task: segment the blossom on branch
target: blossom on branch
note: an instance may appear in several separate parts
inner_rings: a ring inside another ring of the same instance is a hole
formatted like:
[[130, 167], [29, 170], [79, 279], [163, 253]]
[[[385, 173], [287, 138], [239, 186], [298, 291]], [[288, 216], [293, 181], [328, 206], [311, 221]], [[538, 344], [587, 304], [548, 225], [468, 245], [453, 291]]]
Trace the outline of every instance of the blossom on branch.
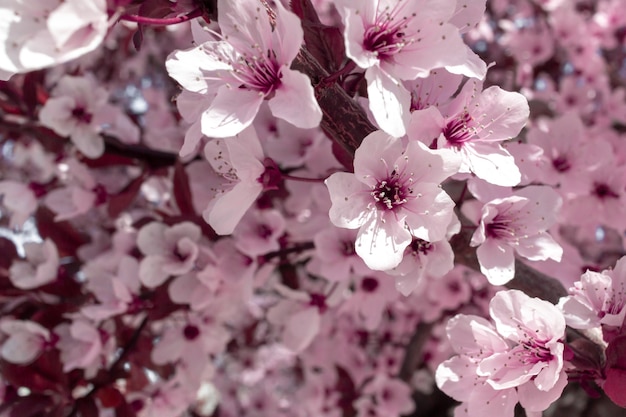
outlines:
[[471, 246], [478, 246], [477, 255], [481, 271], [493, 285], [502, 285], [514, 278], [515, 262], [514, 252], [532, 261], [551, 259], [560, 261], [563, 251], [561, 247], [546, 231], [556, 222], [556, 215], [561, 205], [561, 199], [551, 187], [531, 186], [523, 189], [511, 196], [492, 200], [483, 205], [477, 200], [467, 201], [462, 208], [464, 214], [479, 225], [472, 237]]
[[402, 139], [397, 139], [381, 131], [376, 131], [366, 137], [355, 154], [354, 173], [335, 173], [326, 180], [332, 203], [329, 214], [334, 226], [359, 230], [355, 245], [356, 253], [374, 270], [389, 270], [398, 266], [403, 257], [404, 250], [415, 237], [431, 242], [444, 238], [448, 227], [454, 216], [453, 210], [454, 202], [438, 185], [457, 170], [460, 162], [450, 151], [432, 151], [419, 141], [411, 141], [404, 147]]
[[[486, 73], [486, 65], [463, 43], [457, 27], [449, 21], [460, 19], [459, 13], [455, 14], [456, 2], [447, 0], [385, 0], [381, 1], [367, 0], [357, 2], [345, 0], [338, 2], [338, 10], [345, 26], [344, 35], [347, 56], [365, 71], [370, 109], [381, 129], [396, 137], [404, 136], [409, 118], [410, 95], [400, 80], [412, 80], [419, 77], [426, 77], [432, 69], [446, 67], [452, 72], [482, 79]], [[474, 4], [483, 4], [477, 0]]]
[[273, 115], [301, 128], [318, 127], [322, 114], [316, 100], [309, 78], [301, 72], [290, 69], [291, 63], [298, 53], [303, 41], [303, 32], [298, 18], [283, 7], [280, 1], [276, 2], [275, 20], [271, 22], [269, 12], [257, 0], [219, 0], [218, 5], [218, 19], [222, 33], [213, 35], [221, 40], [209, 40], [189, 50], [174, 52], [166, 63], [168, 73], [186, 89], [193, 92], [214, 96], [209, 107], [202, 113], [201, 131], [207, 136], [220, 138], [235, 136], [252, 123], [263, 102], [266, 98]]

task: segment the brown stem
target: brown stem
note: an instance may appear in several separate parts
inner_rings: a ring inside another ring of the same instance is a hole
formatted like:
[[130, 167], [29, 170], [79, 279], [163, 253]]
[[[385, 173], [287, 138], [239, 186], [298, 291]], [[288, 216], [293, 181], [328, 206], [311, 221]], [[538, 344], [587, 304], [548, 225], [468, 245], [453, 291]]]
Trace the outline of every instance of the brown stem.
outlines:
[[370, 122], [362, 108], [344, 91], [342, 87], [335, 83], [329, 85], [323, 81], [329, 78], [328, 73], [307, 50], [303, 48], [292, 64], [293, 68], [304, 73], [309, 76], [315, 89], [315, 97], [322, 110], [323, 116], [320, 126], [330, 138], [339, 144], [352, 155], [367, 135], [378, 129]]
[[418, 324], [406, 348], [405, 354], [398, 376], [402, 381], [409, 382], [422, 359], [422, 351], [425, 344], [429, 339], [434, 323], [422, 323], [424, 322]]

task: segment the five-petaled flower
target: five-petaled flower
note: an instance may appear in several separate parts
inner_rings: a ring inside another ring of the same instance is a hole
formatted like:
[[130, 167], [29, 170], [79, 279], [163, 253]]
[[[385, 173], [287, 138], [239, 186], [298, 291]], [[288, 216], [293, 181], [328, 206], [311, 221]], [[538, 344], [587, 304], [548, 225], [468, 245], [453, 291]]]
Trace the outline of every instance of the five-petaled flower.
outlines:
[[366, 137], [356, 152], [354, 162], [354, 173], [335, 173], [326, 180], [332, 203], [329, 215], [334, 226], [359, 230], [355, 246], [356, 252], [370, 268], [377, 270], [389, 270], [400, 264], [405, 249], [415, 237], [431, 242], [444, 238], [448, 227], [453, 218], [454, 201], [439, 187], [440, 183], [457, 171], [460, 161], [447, 151], [432, 151], [419, 141], [410, 141], [406, 147], [401, 139], [397, 139], [381, 131], [376, 131]]

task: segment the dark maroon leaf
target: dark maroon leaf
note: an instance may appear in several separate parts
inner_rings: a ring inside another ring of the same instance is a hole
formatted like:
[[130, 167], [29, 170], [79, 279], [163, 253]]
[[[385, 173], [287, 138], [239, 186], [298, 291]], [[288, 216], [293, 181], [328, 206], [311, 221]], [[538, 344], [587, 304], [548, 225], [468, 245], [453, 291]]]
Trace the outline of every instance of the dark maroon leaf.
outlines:
[[136, 417], [136, 413], [131, 404], [129, 404], [124, 400], [120, 405], [115, 408], [115, 413], [116, 417]]
[[606, 367], [605, 371], [606, 379], [603, 388], [608, 397], [616, 404], [626, 408], [626, 335], [620, 335], [612, 340], [607, 347], [606, 352]]
[[78, 412], [78, 416], [83, 417], [99, 417], [99, 411], [94, 399], [91, 397], [84, 397], [76, 400], [76, 408]]
[[116, 195], [109, 197], [108, 204], [108, 213], [111, 218], [116, 218], [125, 210], [130, 206], [135, 199], [145, 179], [143, 175], [134, 180], [121, 192]]
[[143, 40], [143, 26], [139, 24], [137, 29], [133, 35], [132, 39], [133, 45], [137, 51], [140, 51]]
[[606, 351], [606, 368], [618, 368], [626, 370], [626, 335], [622, 335], [613, 339], [608, 345]]
[[189, 183], [189, 179], [184, 166], [181, 162], [177, 162], [175, 166], [173, 181], [173, 192], [176, 203], [182, 215], [191, 215], [195, 216], [196, 214], [193, 204], [191, 190]]
[[104, 408], [116, 408], [122, 405], [124, 401], [124, 396], [115, 388], [111, 386], [107, 386], [99, 389], [96, 395], [100, 402]]
[[49, 415], [49, 413], [53, 407], [53, 403], [50, 397], [43, 395], [35, 394], [22, 398], [15, 403], [9, 414], [10, 417], [36, 417]]
[[41, 104], [40, 100], [41, 96], [41, 87], [43, 83], [45, 71], [35, 71], [26, 74], [24, 78], [23, 87], [23, 94], [24, 102], [30, 115], [34, 115], [38, 104]]
[[606, 370], [606, 379], [603, 388], [608, 397], [617, 405], [626, 408], [626, 370], [614, 368]]
[[14, 243], [10, 240], [4, 237], [0, 237], [0, 254], [2, 254], [0, 257], [0, 268], [9, 269], [14, 260], [19, 257]]
[[38, 230], [42, 238], [50, 238], [56, 245], [61, 257], [66, 256], [74, 256], [79, 247], [89, 242], [89, 238], [78, 232], [69, 222], [65, 221], [55, 222], [54, 219], [55, 215], [52, 211], [45, 207], [40, 207], [35, 214], [35, 218]]

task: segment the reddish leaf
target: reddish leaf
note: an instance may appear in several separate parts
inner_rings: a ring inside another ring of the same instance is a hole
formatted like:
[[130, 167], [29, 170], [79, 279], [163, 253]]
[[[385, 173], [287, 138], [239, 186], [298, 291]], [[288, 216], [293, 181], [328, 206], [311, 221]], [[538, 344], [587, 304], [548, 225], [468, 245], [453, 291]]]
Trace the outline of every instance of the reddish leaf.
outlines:
[[24, 78], [23, 87], [23, 92], [24, 102], [28, 108], [29, 114], [34, 115], [35, 110], [40, 102], [40, 98], [42, 98], [41, 87], [43, 83], [44, 75], [44, 71], [35, 71], [26, 74]]
[[175, 166], [173, 181], [173, 192], [176, 203], [182, 215], [190, 215], [195, 216], [196, 214], [193, 205], [191, 190], [189, 183], [189, 179], [184, 166], [181, 162], [177, 162]]
[[608, 397], [617, 405], [626, 408], [626, 370], [612, 368], [606, 371], [606, 379], [603, 388]]
[[116, 417], [136, 417], [137, 415], [135, 411], [131, 405], [127, 403], [124, 398], [123, 403], [119, 405], [119, 406], [115, 408], [115, 413]]
[[143, 26], [139, 24], [137, 29], [133, 35], [132, 39], [133, 45], [137, 51], [140, 51], [143, 40]]
[[109, 198], [107, 212], [112, 219], [116, 218], [125, 210], [130, 206], [135, 199], [145, 179], [143, 175], [134, 180], [121, 192]]
[[80, 417], [99, 417], [99, 411], [97, 405], [92, 397], [84, 397], [76, 400], [76, 408], [78, 412]]
[[606, 350], [606, 367], [605, 371], [606, 379], [603, 388], [605, 392], [614, 403], [622, 407], [626, 407], [626, 335], [622, 335], [611, 340]]
[[14, 243], [10, 240], [4, 237], [0, 237], [0, 252], [3, 256], [0, 256], [0, 268], [9, 269], [14, 260], [19, 257]]
[[626, 335], [622, 335], [613, 339], [608, 345], [606, 351], [606, 368], [617, 368], [621, 369], [626, 370]]
[[44, 207], [40, 207], [37, 211], [35, 215], [38, 231], [42, 238], [50, 238], [56, 245], [61, 257], [66, 256], [71, 256], [75, 255], [77, 248], [89, 242], [89, 238], [78, 232], [68, 221], [54, 222], [55, 215], [52, 211]]
[[22, 398], [15, 403], [8, 415], [11, 417], [36, 417], [49, 415], [53, 407], [53, 401], [48, 396], [42, 395], [31, 395]]
[[12, 103], [6, 102], [2, 100], [0, 100], [0, 110], [1, 110], [6, 113], [11, 114], [22, 115], [23, 113], [20, 107]]
[[101, 403], [104, 408], [116, 408], [120, 406], [124, 401], [124, 396], [116, 388], [109, 386], [98, 389], [97, 396]]

